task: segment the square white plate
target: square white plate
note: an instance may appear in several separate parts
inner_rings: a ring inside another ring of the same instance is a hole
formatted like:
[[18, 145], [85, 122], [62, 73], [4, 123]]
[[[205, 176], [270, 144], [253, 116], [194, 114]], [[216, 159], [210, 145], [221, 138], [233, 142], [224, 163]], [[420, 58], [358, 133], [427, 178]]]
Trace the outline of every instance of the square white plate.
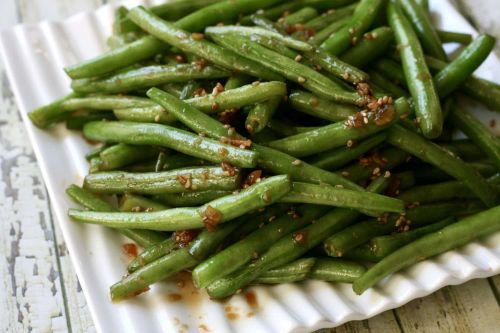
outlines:
[[[26, 116], [29, 111], [68, 93], [70, 81], [63, 72], [62, 67], [99, 54], [105, 50], [105, 38], [110, 35], [114, 6], [107, 5], [92, 13], [83, 13], [61, 22], [44, 22], [34, 25], [21, 25], [3, 32], [0, 37], [0, 47], [15, 96], [38, 160], [53, 206], [56, 218], [61, 228], [98, 331], [105, 332], [302, 332], [339, 325], [347, 321], [365, 319], [386, 310], [398, 307], [416, 298], [427, 295], [444, 286], [463, 283], [474, 278], [493, 276], [500, 273], [500, 233], [416, 265], [383, 281], [376, 289], [372, 289], [357, 297], [348, 284], [332, 284], [316, 281], [270, 287], [251, 287], [257, 298], [258, 306], [252, 308], [245, 300], [244, 294], [235, 296], [226, 303], [213, 302], [202, 292], [197, 292], [188, 284], [183, 288], [178, 288], [176, 280], [155, 285], [150, 292], [134, 300], [116, 304], [110, 303], [107, 289], [125, 273], [126, 261], [120, 245], [126, 241], [115, 232], [96, 226], [72, 223], [66, 215], [67, 209], [74, 206], [64, 193], [65, 188], [72, 183], [80, 184], [88, 169], [84, 154], [92, 148], [78, 133], [68, 131], [61, 125], [50, 131], [43, 131], [34, 127]], [[439, 28], [477, 34], [446, 0], [433, 0], [430, 5]], [[500, 62], [492, 54], [476, 73], [482, 77], [500, 82]], [[500, 121], [498, 115], [484, 110], [477, 110], [484, 123], [494, 118]], [[182, 295], [182, 300], [173, 303], [168, 297], [172, 292]], [[130, 0], [124, 4], [131, 7], [143, 2]]]

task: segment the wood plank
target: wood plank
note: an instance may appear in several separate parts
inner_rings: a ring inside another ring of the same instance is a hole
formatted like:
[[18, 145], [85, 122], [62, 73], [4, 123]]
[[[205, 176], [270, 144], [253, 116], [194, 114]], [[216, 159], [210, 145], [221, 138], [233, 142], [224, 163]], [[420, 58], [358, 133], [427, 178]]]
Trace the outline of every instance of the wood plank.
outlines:
[[396, 310], [398, 316], [404, 332], [406, 333], [419, 332], [479, 332], [499, 332], [500, 328], [500, 308], [491, 289], [487, 279], [476, 279], [459, 286], [446, 287], [427, 297], [415, 300]]

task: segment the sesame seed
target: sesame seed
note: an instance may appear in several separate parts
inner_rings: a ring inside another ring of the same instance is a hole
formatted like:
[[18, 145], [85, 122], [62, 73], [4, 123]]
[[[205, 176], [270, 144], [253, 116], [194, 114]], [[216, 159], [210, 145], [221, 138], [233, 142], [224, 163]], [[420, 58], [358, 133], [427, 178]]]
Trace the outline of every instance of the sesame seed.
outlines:
[[252, 84], [252, 86], [258, 86], [260, 83], [260, 81], [254, 81], [250, 84]]
[[391, 175], [390, 171], [385, 171], [384, 176], [384, 178], [389, 178]]
[[203, 40], [204, 38], [204, 34], [202, 33], [195, 32], [191, 34], [191, 37], [195, 40], [200, 41], [198, 40]]
[[342, 76], [344, 80], [348, 80], [350, 76], [349, 74], [350, 73], [344, 72]]
[[380, 169], [381, 168], [378, 167], [374, 168], [372, 174], [374, 175], [378, 175], [380, 173]]
[[300, 76], [297, 78], [298, 83], [302, 84], [306, 82], [306, 79], [304, 77]]
[[158, 121], [159, 123], [161, 119], [159, 114], [155, 116], [154, 121], [158, 123]]
[[303, 61], [301, 60], [303, 59], [302, 54], [301, 56], [300, 54], [296, 56], [294, 60], [297, 62]]
[[347, 171], [342, 171], [341, 174], [342, 176], [347, 177], [351, 174]]
[[348, 140], [346, 144], [347, 147], [350, 148], [352, 147], [354, 143], [353, 140]]
[[292, 165], [297, 166], [301, 164], [302, 162], [303, 161], [297, 159], [293, 161], [292, 164]]

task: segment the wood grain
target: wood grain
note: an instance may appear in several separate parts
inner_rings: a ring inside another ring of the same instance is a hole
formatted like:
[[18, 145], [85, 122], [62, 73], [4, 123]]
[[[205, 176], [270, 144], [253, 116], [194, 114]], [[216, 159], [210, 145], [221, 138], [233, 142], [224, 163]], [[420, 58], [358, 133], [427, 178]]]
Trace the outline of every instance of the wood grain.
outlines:
[[[0, 331], [5, 332], [91, 332], [95, 331], [84, 297], [70, 261], [69, 255], [59, 230], [50, 213], [50, 205], [37, 164], [13, 99], [2, 64], [0, 65], [0, 209], [3, 223], [0, 235], [0, 252], [2, 256], [0, 263], [0, 273], [3, 278], [0, 288]], [[412, 302], [394, 311], [388, 311], [368, 320], [348, 323], [338, 328], [318, 331], [322, 333], [339, 332], [346, 333], [391, 332], [477, 332], [481, 333], [500, 332], [500, 310], [499, 303], [500, 275], [488, 280], [474, 280], [460, 286], [447, 287], [427, 297]], [[106, 1], [96, 0], [1, 0], [0, 5], [0, 28], [11, 26], [19, 22], [32, 22], [61, 19], [79, 11], [94, 9]], [[500, 11], [497, 0], [456, 0], [468, 13], [469, 18], [481, 29], [500, 36], [500, 27], [496, 19], [498, 15], [491, 14], [492, 4], [496, 5], [495, 10]]]

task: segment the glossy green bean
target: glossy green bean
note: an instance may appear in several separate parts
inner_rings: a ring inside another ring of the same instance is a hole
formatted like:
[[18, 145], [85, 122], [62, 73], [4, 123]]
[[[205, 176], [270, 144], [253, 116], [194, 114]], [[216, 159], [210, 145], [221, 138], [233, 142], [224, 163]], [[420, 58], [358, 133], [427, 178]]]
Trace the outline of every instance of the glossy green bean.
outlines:
[[441, 146], [464, 160], [468, 161], [485, 159], [486, 155], [481, 149], [469, 139], [460, 139], [458, 140], [454, 140], [444, 144], [441, 144]]
[[116, 95], [90, 95], [90, 96], [70, 98], [64, 101], [61, 105], [62, 110], [67, 111], [72, 111], [84, 109], [101, 110], [112, 110], [118, 108], [147, 107], [154, 106], [154, 103], [145, 98], [132, 96]]
[[387, 256], [401, 247], [425, 235], [436, 232], [449, 225], [457, 221], [455, 218], [448, 218], [438, 222], [406, 232], [385, 236], [376, 237], [370, 240], [370, 246], [375, 256], [381, 259]]
[[286, 214], [277, 218], [270, 223], [258, 229], [238, 242], [232, 245], [201, 263], [194, 269], [192, 275], [194, 284], [199, 288], [203, 288], [215, 281], [236, 271], [266, 251], [281, 238], [296, 230], [305, 226], [315, 219], [326, 213], [329, 208], [311, 205], [305, 205], [299, 207], [294, 210], [294, 214]]
[[[225, 277], [215, 281], [207, 287], [208, 294], [213, 298], [222, 298], [233, 294], [239, 289], [244, 287], [268, 270], [284, 265], [298, 258], [311, 249], [318, 245], [327, 237], [333, 233], [344, 228], [355, 220], [360, 215], [354, 211], [341, 208], [337, 208], [332, 210], [318, 219], [315, 223], [286, 236], [277, 241], [270, 249], [249, 265]], [[377, 192], [384, 189], [387, 183], [382, 180], [375, 181], [367, 190]]]
[[128, 71], [102, 78], [87, 78], [74, 80], [71, 85], [73, 90], [80, 93], [122, 93], [160, 85], [165, 83], [188, 82], [189, 80], [204, 79], [216, 79], [230, 77], [229, 71], [212, 66], [205, 66], [201, 68], [195, 64], [178, 64], [176, 65], [157, 65], [147, 66], [136, 69], [132, 69]]
[[115, 228], [124, 228], [129, 227], [143, 229], [170, 231], [200, 228], [206, 224], [210, 226], [219, 223], [226, 222], [255, 209], [264, 207], [278, 200], [290, 190], [290, 182], [287, 176], [281, 175], [268, 178], [247, 188], [236, 194], [230, 195], [216, 199], [198, 208], [177, 208], [156, 212], [122, 213], [107, 213], [83, 211], [73, 209], [69, 211], [69, 216], [74, 220], [78, 222], [100, 224]]
[[385, 133], [381, 133], [365, 139], [351, 147], [342, 147], [313, 156], [308, 162], [317, 167], [328, 170], [334, 170], [344, 166], [350, 162], [376, 147], [384, 141], [386, 137]]
[[397, 3], [391, 1], [388, 5], [388, 17], [389, 23], [395, 34], [395, 38], [398, 44], [404, 46], [400, 49], [400, 53], [407, 84], [415, 106], [415, 112], [420, 121], [419, 125], [423, 135], [429, 138], [437, 138], [441, 133], [443, 125], [443, 117], [437, 92], [431, 75], [426, 65], [423, 52], [417, 37], [410, 24]]
[[312, 45], [316, 47], [318, 47], [324, 42], [332, 35], [342, 29], [349, 21], [349, 17], [346, 17], [342, 18], [337, 21], [333, 22], [319, 31], [312, 37], [307, 41]]
[[352, 283], [362, 275], [366, 271], [366, 267], [364, 265], [354, 262], [336, 259], [326, 258], [318, 258], [315, 264], [310, 271], [309, 276], [312, 279], [333, 282]]
[[252, 167], [256, 166], [258, 154], [252, 151], [234, 147], [228, 144], [222, 144], [217, 141], [199, 136], [186, 131], [165, 125], [141, 123], [125, 122], [94, 122], [87, 124], [84, 128], [84, 135], [90, 139], [102, 141], [112, 141], [125, 143], [134, 145], [151, 145], [162, 146], [176, 150], [185, 154], [217, 163], [220, 163], [225, 161], [236, 167]]
[[321, 48], [334, 55], [339, 55], [346, 51], [351, 45], [355, 44], [368, 29], [372, 25], [379, 10], [381, 10], [384, 1], [378, 0], [361, 0], [353, 14], [349, 19], [345, 26], [331, 36], [321, 44]]
[[354, 106], [346, 104], [338, 104], [323, 98], [314, 95], [308, 92], [297, 90], [293, 90], [289, 96], [289, 104], [296, 110], [309, 115], [319, 118], [335, 122], [338, 121], [344, 121], [350, 116], [354, 115], [360, 109]]
[[356, 67], [351, 65], [348, 63], [319, 49], [312, 52], [305, 53], [306, 58], [316, 65], [320, 67], [325, 71], [328, 72], [345, 81], [355, 84], [369, 80], [369, 75]]
[[480, 35], [460, 53], [460, 55], [451, 61], [447, 66], [434, 76], [435, 85], [440, 97], [443, 98], [452, 92], [470, 77], [471, 74], [482, 64], [494, 47], [495, 39], [488, 35]]
[[209, 34], [212, 39], [217, 43], [236, 52], [241, 56], [257, 62], [268, 69], [269, 71], [277, 73], [284, 76], [289, 80], [297, 83], [309, 90], [325, 98], [343, 103], [356, 104], [363, 103], [363, 99], [356, 93], [343, 90], [340, 86], [321, 74], [311, 68], [296, 61], [249, 40], [245, 39], [233, 34], [226, 34], [222, 35], [216, 34]]
[[446, 153], [441, 147], [433, 143], [427, 141], [420, 136], [397, 125], [394, 125], [388, 131], [388, 136], [387, 140], [390, 144], [394, 145], [426, 162], [430, 163], [452, 176], [461, 181], [488, 206], [494, 206], [497, 202], [497, 194], [486, 181], [483, 177], [478, 174], [475, 170], [464, 162], [459, 158]]
[[257, 133], [261, 131], [266, 127], [279, 105], [282, 99], [279, 97], [275, 97], [267, 101], [255, 104], [250, 108], [247, 116], [245, 122], [245, 127], [247, 131], [251, 134]]
[[[162, 20], [139, 6], [130, 11], [129, 17], [144, 30], [164, 42], [180, 49], [185, 52], [194, 54], [222, 67], [270, 80], [281, 80], [280, 76], [268, 71], [264, 67], [253, 61], [243, 58], [232, 52], [208, 41], [197, 37], [198, 35], [193, 36], [186, 31], [180, 28], [178, 24], [175, 25]], [[236, 2], [248, 2], [251, 0], [239, 0]], [[230, 3], [227, 1], [221, 4]], [[260, 0], [254, 2], [263, 2]]]
[[496, 231], [500, 230], [500, 205], [488, 210], [466, 218], [442, 229], [438, 232], [427, 235], [397, 250], [372, 267], [357, 280], [353, 283], [353, 290], [359, 295], [369, 288], [373, 286], [386, 276], [425, 259], [466, 244], [471, 241], [479, 237], [491, 234]]
[[279, 22], [286, 26], [287, 25], [302, 24], [318, 16], [318, 12], [315, 8], [311, 7], [304, 7], [300, 9], [283, 18], [282, 22]]
[[305, 26], [316, 31], [316, 32], [325, 28], [332, 23], [339, 20], [351, 16], [354, 10], [358, 4], [354, 3], [340, 8], [322, 13], [321, 15], [317, 17], [312, 19], [305, 23]]
[[301, 258], [290, 263], [270, 270], [264, 273], [253, 281], [253, 283], [260, 284], [276, 284], [291, 283], [306, 280], [316, 262], [316, 258]]
[[404, 212], [404, 203], [399, 199], [387, 197], [374, 193], [356, 191], [325, 185], [320, 185], [296, 182], [292, 182], [292, 190], [280, 199], [281, 202], [290, 203], [303, 203], [321, 205], [328, 205], [338, 207], [344, 207], [348, 208], [372, 210], [380, 212]]
[[[75, 185], [70, 185], [66, 190], [67, 195], [77, 203], [89, 209], [104, 212], [114, 212], [118, 210], [115, 207], [91, 193]], [[153, 231], [147, 230], [121, 229], [120, 232], [121, 233], [143, 247], [147, 247], [162, 242], [167, 237], [165, 234]]]
[[161, 242], [152, 245], [146, 248], [135, 258], [131, 261], [127, 267], [127, 272], [132, 273], [136, 271], [142, 267], [153, 262], [158, 259], [167, 255], [178, 248], [178, 245], [175, 241], [173, 237], [170, 237]]
[[120, 211], [128, 212], [141, 211], [158, 211], [170, 208], [163, 204], [151, 199], [146, 198], [141, 196], [135, 195], [129, 193], [125, 193], [120, 200]]
[[324, 249], [327, 254], [334, 257], [341, 257], [352, 249], [368, 241], [372, 238], [377, 236], [389, 234], [406, 221], [411, 221], [411, 226], [416, 227], [425, 225], [442, 220], [450, 216], [456, 216], [465, 214], [476, 213], [485, 207], [474, 201], [450, 201], [419, 206], [415, 208], [408, 209], [404, 218], [397, 214], [391, 214], [383, 224], [377, 220], [369, 220], [352, 225], [334, 234], [323, 242]]
[[447, 57], [438, 35], [427, 12], [423, 7], [419, 6], [415, 0], [398, 0], [398, 1], [409, 20], [422, 45], [425, 52], [439, 59], [446, 61]]
[[354, 66], [360, 68], [364, 67], [381, 56], [386, 52], [389, 45], [393, 40], [394, 36], [391, 28], [382, 26], [384, 27], [379, 27], [364, 34], [362, 38], [355, 45], [340, 56], [341, 60]]
[[145, 146], [134, 146], [123, 144], [117, 144], [104, 150], [99, 154], [100, 160], [98, 167], [99, 171], [115, 170], [128, 165], [154, 158], [158, 153], [158, 149], [156, 148]]
[[94, 193], [105, 193], [109, 194], [130, 192], [140, 194], [153, 194], [189, 192], [199, 190], [236, 190], [240, 184], [240, 177], [238, 169], [233, 175], [228, 175], [224, 169], [220, 167], [193, 167], [160, 172], [137, 173], [117, 172], [103, 172], [87, 175], [84, 181], [84, 188]]
[[374, 70], [371, 70], [367, 72], [370, 76], [370, 83], [372, 83], [384, 90], [384, 92], [389, 94], [395, 98], [403, 97], [409, 94], [402, 88], [388, 79], [378, 72]]
[[473, 38], [471, 34], [466, 33], [454, 32], [452, 31], [436, 30], [438, 36], [442, 43], [457, 43], [461, 44], [466, 45], [472, 42]]

